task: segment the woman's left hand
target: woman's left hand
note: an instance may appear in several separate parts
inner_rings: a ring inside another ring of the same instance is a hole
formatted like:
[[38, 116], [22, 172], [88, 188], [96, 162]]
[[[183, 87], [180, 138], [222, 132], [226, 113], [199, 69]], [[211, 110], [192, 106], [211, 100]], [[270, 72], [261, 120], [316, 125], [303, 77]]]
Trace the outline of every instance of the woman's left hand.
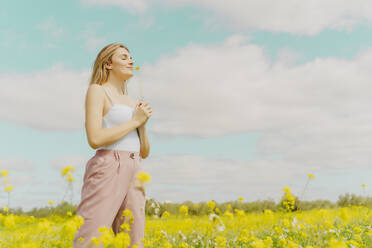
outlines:
[[136, 108], [137, 106], [141, 108], [143, 109], [148, 117], [146, 121], [142, 124], [142, 126], [146, 124], [148, 119], [152, 116], [152, 109], [151, 107], [147, 102], [143, 101], [138, 101], [137, 105], [136, 104]]

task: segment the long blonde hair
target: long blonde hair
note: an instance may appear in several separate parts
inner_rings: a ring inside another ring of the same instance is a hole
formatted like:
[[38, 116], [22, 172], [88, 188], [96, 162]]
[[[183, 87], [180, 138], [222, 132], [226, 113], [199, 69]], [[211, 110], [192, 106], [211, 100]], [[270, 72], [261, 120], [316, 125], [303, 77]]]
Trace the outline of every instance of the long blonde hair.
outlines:
[[[96, 84], [102, 85], [103, 84], [108, 81], [109, 71], [104, 65], [108, 62], [112, 63], [112, 57], [117, 48], [121, 47], [126, 49], [129, 53], [130, 52], [128, 48], [122, 44], [118, 43], [112, 43], [107, 45], [103, 48], [101, 50], [98, 54], [94, 62], [93, 68], [91, 76], [89, 85]], [[127, 79], [122, 90], [125, 95], [128, 95], [127, 86], [128, 81]]]

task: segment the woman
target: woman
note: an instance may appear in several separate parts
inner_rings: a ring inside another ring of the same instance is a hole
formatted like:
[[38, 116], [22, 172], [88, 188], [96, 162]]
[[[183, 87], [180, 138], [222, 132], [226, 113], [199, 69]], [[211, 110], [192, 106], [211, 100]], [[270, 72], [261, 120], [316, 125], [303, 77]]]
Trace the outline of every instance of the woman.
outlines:
[[[140, 162], [149, 155], [149, 144], [145, 130], [145, 124], [152, 114], [152, 110], [148, 103], [141, 101], [137, 102], [127, 95], [127, 82], [133, 75], [133, 61], [128, 48], [122, 44], [112, 43], [103, 48], [99, 53], [95, 61], [89, 87], [86, 96], [86, 119], [85, 123], [88, 142], [93, 149], [97, 149], [95, 155], [86, 163], [83, 185], [81, 191], [81, 201], [77, 208], [77, 215], [83, 217], [84, 221], [83, 225], [78, 229], [73, 242], [73, 247], [94, 247], [91, 243], [92, 236], [98, 238], [101, 233], [97, 230], [101, 227], [111, 228], [115, 234], [126, 230], [120, 227], [125, 222], [130, 225], [131, 248], [135, 243], [142, 248], [145, 229], [145, 192], [136, 175], [143, 170]], [[133, 216], [123, 216], [123, 210], [129, 209]]]

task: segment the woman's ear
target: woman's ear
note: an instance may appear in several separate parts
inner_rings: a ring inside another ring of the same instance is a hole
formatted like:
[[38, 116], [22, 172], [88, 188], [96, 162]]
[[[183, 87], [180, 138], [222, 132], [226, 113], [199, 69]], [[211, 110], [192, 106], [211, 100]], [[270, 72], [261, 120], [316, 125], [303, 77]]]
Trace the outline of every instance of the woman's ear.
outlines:
[[104, 66], [107, 68], [105, 69], [113, 69], [111, 67], [111, 63], [110, 65], [107, 61]]

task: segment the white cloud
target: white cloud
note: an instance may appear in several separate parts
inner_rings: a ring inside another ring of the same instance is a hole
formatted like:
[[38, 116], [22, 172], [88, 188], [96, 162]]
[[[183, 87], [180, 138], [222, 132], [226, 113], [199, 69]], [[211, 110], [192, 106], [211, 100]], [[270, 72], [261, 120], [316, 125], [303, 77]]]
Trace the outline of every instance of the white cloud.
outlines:
[[[262, 135], [257, 145], [257, 154], [262, 156], [259, 160], [241, 164], [231, 161], [215, 161], [189, 156], [167, 157], [158, 161], [154, 156], [147, 161], [157, 183], [157, 194], [165, 199], [175, 200], [182, 182], [190, 191], [184, 195], [186, 199], [197, 191], [192, 185], [198, 184], [206, 192], [222, 197], [230, 192], [238, 193], [265, 184], [259, 191], [267, 195], [281, 192], [273, 190], [301, 175], [327, 169], [335, 171], [348, 168], [360, 168], [367, 171], [371, 163], [370, 151], [372, 136], [372, 114], [368, 106], [372, 105], [370, 80], [371, 76], [372, 49], [364, 51], [350, 60], [335, 58], [319, 58], [301, 65], [295, 65], [296, 51], [284, 50], [276, 61], [270, 61], [265, 55], [264, 48], [250, 43], [248, 38], [240, 35], [231, 37], [221, 44], [203, 46], [190, 43], [187, 47], [177, 50], [175, 54], [162, 56], [155, 64], [145, 64], [141, 66], [142, 79], [145, 98], [153, 108], [153, 114], [148, 127], [148, 132], [163, 137], [193, 136], [206, 138], [217, 137], [234, 133], [261, 131]], [[56, 65], [48, 70], [18, 75], [0, 75], [0, 81], [2, 86], [0, 115], [2, 119], [42, 129], [52, 130], [61, 129], [84, 129], [84, 104], [89, 75], [89, 69], [77, 72], [64, 69], [62, 65]], [[129, 84], [129, 92], [134, 97], [139, 91], [134, 77]], [[214, 188], [220, 181], [226, 188], [219, 188], [221, 195], [217, 194]], [[264, 159], [273, 154], [279, 156], [274, 160]], [[319, 189], [319, 194], [332, 194]], [[282, 53], [293, 53], [289, 58]], [[190, 178], [198, 178], [199, 182], [191, 181]], [[175, 190], [173, 197], [168, 190]], [[172, 169], [170, 162], [178, 166]], [[173, 185], [171, 189], [163, 185]], [[166, 173], [161, 178], [159, 173]]]
[[[205, 19], [207, 26], [217, 27], [223, 25], [236, 31], [249, 30], [253, 29], [264, 30], [271, 32], [286, 32], [298, 35], [314, 35], [326, 29], [344, 29], [349, 30], [356, 25], [365, 22], [372, 22], [372, 2], [365, 0], [357, 0], [352, 2], [345, 0], [330, 0], [324, 1], [320, 0], [306, 1], [299, 1], [285, 0], [281, 1], [271, 0], [252, 1], [234, 0], [228, 2], [219, 0], [205, 0], [201, 1], [195, 0], [160, 0], [166, 5], [172, 7], [179, 7], [188, 6], [199, 7], [214, 11], [215, 15]], [[159, 1], [148, 0], [156, 5]]]
[[[288, 56], [278, 56], [278, 61], [271, 61], [265, 56], [264, 48], [249, 43], [249, 38], [242, 36], [232, 36], [222, 44], [206, 46], [191, 44], [172, 55], [164, 55], [154, 64], [144, 64], [141, 68], [144, 95], [153, 108], [153, 114], [148, 126], [150, 132], [161, 137], [191, 136], [207, 138], [242, 132], [262, 131], [263, 135], [258, 144], [259, 155], [282, 154], [287, 161], [308, 161], [305, 163], [319, 163], [327, 160], [327, 167], [349, 167], [351, 158], [355, 162], [353, 166], [365, 167], [369, 165], [369, 150], [372, 130], [369, 124], [372, 118], [369, 108], [371, 104], [369, 79], [372, 75], [369, 69], [372, 58], [372, 50], [365, 51], [351, 60], [332, 58], [319, 58], [301, 65], [292, 65], [297, 55], [288, 60]], [[62, 65], [56, 65], [47, 70], [20, 75], [0, 75], [0, 81], [3, 86], [0, 96], [2, 102], [0, 110], [2, 119], [42, 129], [84, 129], [84, 104], [89, 75], [89, 70], [78, 72], [66, 70]], [[136, 78], [132, 78], [129, 84], [129, 92], [134, 98], [138, 92]]]
[[132, 0], [82, 0], [80, 1], [83, 5], [88, 6], [104, 5], [109, 6], [118, 6], [124, 9], [133, 14], [137, 13], [141, 13], [145, 12], [148, 8], [149, 7], [146, 1], [144, 0], [130, 1]]
[[118, 6], [133, 14], [139, 13], [142, 15], [146, 14], [150, 9], [159, 7], [174, 8], [181, 8], [187, 6], [206, 9], [212, 11], [213, 15], [205, 15], [204, 20], [205, 26], [210, 29], [217, 29], [223, 26], [234, 31], [262, 30], [272, 32], [285, 32], [297, 35], [315, 35], [326, 29], [342, 30], [346, 30], [350, 31], [354, 26], [364, 23], [370, 23], [372, 20], [372, 2], [365, 0], [357, 0], [352, 2], [345, 0], [332, 0], [324, 1], [320, 0], [306, 1], [299, 1], [285, 0], [281, 1], [271, 0], [252, 1], [236, 0], [232, 0], [228, 2], [219, 0], [144, 0], [138, 1], [116, 0], [81, 0], [83, 4], [91, 6], [97, 5]]
[[0, 75], [0, 83], [3, 89], [0, 93], [1, 105], [0, 109], [1, 119], [14, 122], [20, 124], [24, 124], [37, 129], [53, 130], [58, 129], [79, 129], [84, 128], [84, 109], [85, 95], [88, 84], [88, 71], [86, 70], [79, 72], [65, 70], [63, 64], [55, 64], [50, 68], [43, 71], [39, 71], [23, 74], [4, 74]]
[[183, 49], [179, 49], [175, 55], [164, 56], [152, 65], [144, 65], [144, 93], [153, 108], [153, 117], [155, 121], [151, 126], [151, 132], [169, 136], [187, 135], [207, 138], [241, 132], [262, 131], [263, 135], [258, 144], [259, 155], [281, 154], [283, 161], [298, 163], [303, 162], [319, 166], [335, 168], [357, 167], [366, 168], [370, 166], [370, 158], [369, 151], [372, 129], [369, 124], [372, 120], [372, 115], [368, 108], [372, 103], [369, 94], [371, 87], [369, 80], [372, 76], [369, 68], [372, 58], [372, 49], [365, 51], [351, 60], [332, 58], [319, 58], [302, 65], [292, 65], [286, 56], [279, 56], [277, 61], [271, 62], [264, 55], [264, 48], [247, 43], [246, 39], [230, 38], [223, 45], [203, 46], [191, 44]]

